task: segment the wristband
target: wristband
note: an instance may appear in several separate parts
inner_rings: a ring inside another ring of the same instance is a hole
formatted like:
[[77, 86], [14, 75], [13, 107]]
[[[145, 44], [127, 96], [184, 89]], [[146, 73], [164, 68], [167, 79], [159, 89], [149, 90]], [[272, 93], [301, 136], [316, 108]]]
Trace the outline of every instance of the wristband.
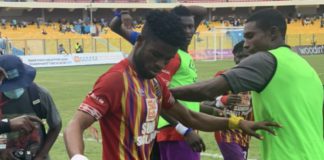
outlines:
[[188, 128], [186, 132], [185, 132], [183, 136], [187, 136], [190, 132], [191, 134], [192, 129], [193, 128]]
[[240, 127], [238, 126], [240, 121], [244, 119], [241, 117], [236, 117], [238, 116], [231, 115], [231, 117], [229, 119], [228, 124], [228, 128], [231, 129], [237, 129]]
[[178, 133], [182, 135], [183, 135], [187, 134], [185, 133], [190, 129], [180, 123], [178, 123], [175, 128]]
[[224, 105], [228, 105], [228, 97], [229, 96], [225, 95], [223, 96], [222, 96], [220, 100]]
[[121, 19], [121, 11], [118, 9], [116, 9], [115, 13], [114, 11], [114, 16], [119, 17], [117, 18]]
[[217, 108], [224, 108], [225, 106], [221, 99], [223, 99], [221, 98], [225, 96], [218, 96], [217, 98], [216, 96], [215, 103], [216, 101], [215, 106]]
[[11, 131], [10, 122], [8, 119], [2, 119], [0, 122], [0, 128], [1, 132], [0, 133], [4, 133], [9, 132]]
[[73, 160], [88, 160], [88, 158], [80, 154], [76, 154], [70, 159]]

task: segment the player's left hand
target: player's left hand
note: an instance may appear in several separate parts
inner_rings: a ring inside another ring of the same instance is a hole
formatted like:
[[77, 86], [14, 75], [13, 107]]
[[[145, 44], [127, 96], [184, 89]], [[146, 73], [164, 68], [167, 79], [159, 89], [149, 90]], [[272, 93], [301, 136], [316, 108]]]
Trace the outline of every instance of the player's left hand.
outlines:
[[185, 141], [191, 148], [194, 152], [200, 152], [205, 151], [205, 146], [204, 142], [200, 136], [194, 131], [192, 131], [185, 136], [184, 137]]
[[283, 127], [279, 124], [275, 122], [264, 121], [262, 122], [256, 122], [244, 120], [241, 120], [238, 125], [240, 129], [241, 129], [246, 133], [259, 139], [262, 140], [264, 137], [259, 134], [256, 133], [256, 130], [264, 130], [268, 132], [273, 135], [276, 135], [274, 131], [270, 128], [275, 127], [279, 128]]
[[240, 103], [242, 99], [241, 98], [239, 95], [235, 94], [232, 94], [228, 96], [227, 105], [229, 108], [230, 109], [234, 109], [232, 107]]

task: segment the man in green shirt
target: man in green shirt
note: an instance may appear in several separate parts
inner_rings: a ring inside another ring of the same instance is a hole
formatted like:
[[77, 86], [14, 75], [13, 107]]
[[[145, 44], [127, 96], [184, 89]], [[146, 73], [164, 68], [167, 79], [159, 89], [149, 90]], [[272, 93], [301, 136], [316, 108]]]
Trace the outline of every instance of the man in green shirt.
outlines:
[[289, 46], [285, 45], [286, 25], [285, 19], [279, 11], [272, 9], [264, 9], [255, 13], [248, 18], [244, 29], [245, 47], [252, 55], [245, 59], [239, 64], [227, 72], [215, 78], [189, 86], [181, 87], [175, 89], [171, 89], [174, 97], [183, 100], [200, 101], [213, 98], [220, 95], [226, 91], [230, 90], [234, 93], [246, 91], [252, 91], [252, 98], [254, 109], [255, 121], [269, 120], [276, 121], [284, 127], [280, 129], [274, 129], [278, 136], [270, 137], [268, 133], [260, 132], [265, 139], [261, 144], [261, 159], [266, 160], [315, 160], [324, 159], [323, 122], [323, 90], [321, 80], [313, 68], [301, 57], [291, 50]]

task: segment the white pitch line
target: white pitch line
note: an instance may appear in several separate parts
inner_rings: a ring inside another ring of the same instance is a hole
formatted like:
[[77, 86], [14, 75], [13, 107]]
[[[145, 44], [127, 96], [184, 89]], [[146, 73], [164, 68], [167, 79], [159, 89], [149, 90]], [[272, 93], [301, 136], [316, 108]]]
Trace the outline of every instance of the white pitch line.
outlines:
[[[214, 154], [202, 152], [200, 155], [206, 157], [216, 158], [220, 158], [223, 159], [223, 156], [220, 154]], [[97, 140], [96, 140], [93, 138], [84, 138], [85, 141], [90, 141], [97, 142]], [[62, 137], [63, 137], [63, 133], [60, 133], [59, 136]], [[250, 160], [258, 160], [256, 159], [247, 159]], [[100, 144], [101, 142], [101, 140], [99, 140]]]
[[[223, 156], [221, 154], [217, 154], [205, 153], [204, 152], [200, 154], [201, 156], [215, 158], [219, 158], [223, 159]], [[256, 159], [247, 159], [250, 160], [258, 160]]]
[[223, 160], [223, 156], [219, 154], [218, 154], [204, 153], [204, 152], [200, 154], [202, 156], [216, 158], [222, 158]]

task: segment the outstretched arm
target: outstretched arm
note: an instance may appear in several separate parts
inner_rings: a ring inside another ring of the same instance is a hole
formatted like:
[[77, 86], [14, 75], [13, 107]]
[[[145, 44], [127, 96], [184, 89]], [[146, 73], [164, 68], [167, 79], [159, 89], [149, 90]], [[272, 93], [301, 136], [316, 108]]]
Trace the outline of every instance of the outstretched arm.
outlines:
[[64, 132], [64, 138], [65, 144], [68, 154], [70, 158], [76, 155], [83, 155], [84, 153], [84, 147], [83, 134], [84, 130], [88, 128], [91, 124], [95, 122], [95, 118], [90, 115], [89, 114], [82, 111], [77, 111], [73, 118], [69, 123], [67, 127]]
[[270, 129], [271, 126], [278, 127], [280, 127], [280, 125], [274, 122], [257, 122], [247, 121], [240, 118], [234, 116], [230, 118], [222, 118], [208, 115], [203, 113], [195, 112], [192, 111], [186, 108], [179, 103], [175, 102], [174, 106], [169, 109], [164, 109], [163, 107], [162, 111], [164, 114], [168, 114], [176, 119], [186, 126], [194, 128], [199, 130], [206, 131], [213, 131], [229, 129], [241, 129], [248, 134], [257, 138], [262, 139], [263, 137], [255, 132], [257, 130], [261, 129], [267, 131], [272, 134], [274, 134], [274, 131]]
[[225, 116], [224, 115], [223, 111], [224, 113], [224, 111], [218, 108], [214, 107], [216, 102], [214, 101], [204, 101], [200, 103], [200, 112], [210, 115], [221, 117]]
[[[175, 102], [174, 106], [169, 109], [163, 109], [162, 112], [163, 113], [173, 117], [186, 126], [200, 130], [205, 131], [214, 131], [219, 130], [228, 129], [228, 119], [226, 118], [220, 118], [212, 116], [198, 112], [193, 112], [180, 104], [181, 103]], [[210, 125], [216, 122], [219, 125]]]
[[216, 97], [230, 90], [230, 87], [228, 83], [223, 76], [219, 76], [208, 80], [196, 83], [195, 84], [181, 87], [174, 88], [170, 89], [170, 90], [175, 98], [178, 99], [190, 101], [196, 101], [198, 102], [206, 100], [214, 100], [214, 97]]

